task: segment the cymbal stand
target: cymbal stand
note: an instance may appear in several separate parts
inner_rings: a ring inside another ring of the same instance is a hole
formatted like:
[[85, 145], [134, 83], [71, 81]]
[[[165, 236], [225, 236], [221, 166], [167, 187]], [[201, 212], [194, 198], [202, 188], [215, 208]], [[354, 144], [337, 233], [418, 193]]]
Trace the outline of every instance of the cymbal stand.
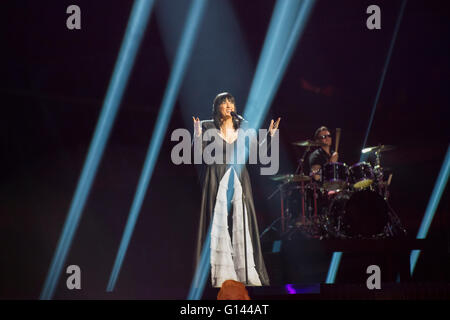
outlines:
[[314, 181], [313, 186], [314, 193], [313, 191], [314, 203], [314, 218], [317, 218], [317, 197], [318, 199], [317, 190], [317, 185]]
[[277, 189], [267, 198], [270, 199], [278, 192], [280, 192], [281, 208], [281, 233], [284, 233], [285, 229], [285, 224], [284, 205], [284, 196], [283, 187], [290, 182], [285, 182], [277, 187]]
[[[379, 194], [381, 195], [385, 195], [386, 191], [386, 186], [384, 186], [383, 181], [383, 170], [381, 166], [381, 161], [380, 150], [379, 148], [376, 152], [375, 150], [375, 164], [374, 171], [375, 175], [378, 185]], [[384, 191], [383, 189], [384, 187]]]
[[295, 174], [298, 174], [300, 172], [301, 175], [303, 173], [304, 163], [305, 157], [308, 152], [309, 152], [311, 147], [309, 146], [308, 145], [304, 152], [301, 158], [300, 157], [299, 163], [295, 172]]
[[393, 230], [393, 234], [391, 235], [400, 235], [405, 236], [407, 235], [407, 231], [403, 226], [398, 215], [397, 214], [389, 204], [390, 203], [387, 203], [388, 209], [388, 214], [395, 230]]
[[301, 224], [304, 224], [305, 222], [305, 190], [304, 181], [302, 181], [301, 184], [301, 191], [302, 207], [302, 217]]
[[[310, 150], [310, 146], [307, 146], [301, 158], [300, 158], [298, 166], [295, 172], [295, 174], [303, 174], [304, 164], [305, 157], [306, 155]], [[304, 224], [305, 222], [305, 186], [304, 181], [301, 181], [301, 188], [302, 208], [302, 218], [301, 223]]]

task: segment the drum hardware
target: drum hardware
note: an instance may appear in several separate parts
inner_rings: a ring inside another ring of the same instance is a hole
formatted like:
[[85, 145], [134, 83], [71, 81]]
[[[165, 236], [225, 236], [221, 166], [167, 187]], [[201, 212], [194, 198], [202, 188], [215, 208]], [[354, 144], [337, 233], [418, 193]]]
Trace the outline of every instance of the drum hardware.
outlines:
[[[300, 159], [297, 167], [295, 173], [296, 174], [300, 173], [303, 177], [304, 167], [304, 162], [306, 154], [309, 152], [311, 147], [314, 142], [309, 140], [301, 142], [300, 141], [297, 145], [301, 146], [305, 146], [306, 148], [303, 153], [301, 158]], [[308, 176], [309, 179], [305, 180], [301, 180], [301, 203], [302, 209], [301, 214], [302, 212], [301, 221], [303, 223], [305, 223], [306, 216], [305, 213], [305, 186], [304, 182], [309, 181], [307, 182], [312, 181], [311, 177]], [[315, 198], [315, 193], [314, 196]]]
[[281, 217], [280, 215], [281, 221], [281, 232], [284, 233], [285, 229], [285, 219], [284, 200], [284, 187], [287, 185], [289, 185], [289, 182], [284, 182], [283, 184], [279, 185], [276, 189], [268, 198], [269, 201], [273, 196], [279, 192], [280, 193], [281, 207]]
[[[308, 176], [303, 174], [303, 170], [305, 158], [311, 147], [319, 147], [325, 144], [309, 140], [292, 143], [297, 146], [305, 147], [294, 174], [284, 174], [271, 177], [272, 181], [282, 182], [269, 198], [270, 200], [279, 190], [281, 201], [281, 216], [268, 227], [273, 229], [273, 224], [281, 219], [281, 233], [285, 236], [291, 234], [297, 230], [310, 237], [316, 238], [361, 239], [377, 239], [406, 234], [406, 230], [402, 227], [399, 219], [388, 203], [389, 193], [389, 187], [392, 180], [392, 174], [390, 174], [388, 180], [384, 181], [384, 169], [381, 164], [381, 153], [395, 149], [392, 145], [380, 145], [363, 149], [362, 153], [375, 152], [375, 162], [374, 166], [367, 162], [358, 162], [349, 167], [345, 163], [339, 162], [326, 163], [318, 172], [312, 173]], [[336, 149], [337, 151], [341, 131], [337, 129], [336, 140]], [[320, 175], [319, 183], [312, 179], [312, 175]]]
[[312, 179], [308, 176], [301, 174], [284, 174], [282, 175], [278, 175], [271, 177], [272, 180], [277, 181], [282, 181], [286, 183], [293, 182], [307, 182], [311, 180]]
[[[383, 191], [383, 184], [382, 186], [383, 180], [383, 171], [381, 165], [380, 155], [381, 147], [380, 147], [376, 149], [375, 154], [375, 165], [374, 170], [377, 177], [379, 192], [381, 194], [386, 193], [384, 192]], [[386, 188], [384, 188], [384, 191], [386, 191]]]
[[317, 183], [311, 182], [308, 183], [302, 182], [295, 184], [291, 184], [289, 189], [285, 189], [283, 203], [283, 210], [282, 214], [286, 219], [288, 223], [283, 234], [286, 235], [291, 232], [300, 231], [306, 236], [316, 238], [323, 238], [324, 231], [322, 226], [324, 223], [323, 215], [319, 214], [319, 206], [318, 199], [324, 200], [324, 190], [318, 187]]
[[294, 142], [292, 144], [297, 146], [306, 147], [317, 147], [326, 146], [326, 144], [321, 142], [310, 140], [306, 140], [302, 141]]
[[390, 145], [381, 145], [380, 143], [380, 145], [372, 147], [368, 147], [364, 148], [361, 152], [364, 153], [373, 152], [371, 151], [381, 152], [390, 151], [396, 149], [396, 146]]
[[[304, 190], [305, 182], [311, 181], [311, 178], [302, 174], [285, 174], [283, 175], [278, 175], [271, 178], [272, 180], [277, 181], [282, 181], [283, 183], [274, 193], [274, 194], [269, 197], [269, 199], [280, 190], [281, 206], [281, 229], [284, 234], [286, 227], [286, 220], [285, 211], [285, 205], [284, 201], [285, 195], [283, 191], [283, 187], [293, 182], [301, 182], [302, 206], [302, 219], [305, 220], [305, 211], [304, 194], [305, 194]], [[287, 207], [288, 212], [290, 207]]]
[[386, 199], [386, 201], [387, 205], [389, 209], [389, 211], [388, 211], [390, 219], [392, 222], [393, 227], [395, 227], [395, 229], [391, 231], [393, 231], [393, 235], [395, 236], [399, 235], [400, 236], [405, 236], [407, 235], [407, 231], [406, 230], [402, 225], [398, 215], [396, 213], [387, 201]]
[[384, 173], [385, 169], [381, 165], [381, 152], [390, 151], [396, 149], [396, 146], [390, 145], [383, 145], [379, 144], [378, 146], [369, 147], [365, 148], [360, 152], [365, 153], [375, 151], [375, 160], [374, 173], [377, 181], [378, 191], [380, 195], [384, 195], [383, 196], [386, 201], [389, 197], [389, 188], [392, 177], [392, 173], [389, 177], [387, 183], [384, 180]]
[[301, 199], [302, 205], [302, 214], [301, 218], [303, 223], [304, 223], [306, 218], [305, 211], [305, 190], [304, 181], [302, 181], [301, 184], [301, 193], [302, 201]]
[[330, 203], [329, 211], [330, 215], [330, 226], [327, 228], [332, 232], [335, 237], [340, 238], [376, 239], [391, 236], [387, 231], [387, 227], [389, 222], [389, 209], [387, 203], [377, 192], [370, 190], [359, 190], [357, 191], [348, 193], [341, 197], [336, 199]]
[[340, 193], [332, 200], [328, 209], [329, 219], [324, 228], [333, 236], [338, 238], [353, 239], [375, 239], [406, 235], [406, 231], [402, 226], [399, 218], [387, 201], [389, 197], [389, 186], [392, 180], [392, 174], [390, 174], [388, 180], [384, 182], [384, 170], [381, 164], [381, 152], [389, 151], [396, 148], [391, 145], [380, 145], [375, 147], [371, 147], [363, 149], [363, 153], [375, 151], [375, 165], [373, 168], [368, 162], [359, 162], [353, 165], [349, 169], [349, 179], [351, 184], [351, 189]]
[[274, 226], [281, 218], [282, 217], [279, 217], [277, 218], [262, 232], [260, 236], [260, 239], [262, 239], [262, 238], [265, 234], [271, 230], [278, 231]]

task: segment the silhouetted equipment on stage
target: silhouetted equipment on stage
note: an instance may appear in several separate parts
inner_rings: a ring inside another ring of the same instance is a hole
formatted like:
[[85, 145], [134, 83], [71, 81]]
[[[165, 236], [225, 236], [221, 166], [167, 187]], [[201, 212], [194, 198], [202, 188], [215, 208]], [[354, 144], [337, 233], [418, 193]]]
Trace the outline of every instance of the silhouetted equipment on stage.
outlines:
[[[364, 148], [361, 153], [375, 152], [375, 166], [368, 162], [362, 161], [349, 166], [342, 162], [328, 162], [318, 171], [305, 175], [303, 173], [305, 157], [312, 147], [322, 147], [326, 144], [309, 140], [305, 140], [292, 143], [305, 149], [295, 173], [274, 176], [270, 179], [281, 183], [276, 190], [269, 198], [279, 191], [281, 203], [281, 216], [275, 222], [281, 219], [281, 235], [299, 231], [311, 238], [328, 239], [332, 238], [343, 239], [380, 239], [406, 235], [406, 231], [402, 226], [398, 217], [388, 202], [392, 174], [385, 180], [385, 171], [381, 165], [381, 153], [396, 149], [391, 145], [381, 145]], [[336, 135], [336, 150], [338, 150], [341, 130], [338, 128]]]

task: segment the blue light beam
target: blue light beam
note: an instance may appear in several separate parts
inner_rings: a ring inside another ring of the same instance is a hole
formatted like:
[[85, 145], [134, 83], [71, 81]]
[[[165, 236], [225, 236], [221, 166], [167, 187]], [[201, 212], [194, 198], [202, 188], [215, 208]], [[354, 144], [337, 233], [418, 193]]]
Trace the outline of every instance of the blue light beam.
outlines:
[[200, 260], [196, 269], [195, 273], [190, 289], [187, 300], [200, 300], [202, 296], [203, 292], [210, 270], [210, 234], [212, 226], [212, 221], [211, 221], [204, 244], [202, 249], [201, 256]]
[[282, 78], [302, 33], [315, 2], [314, 0], [300, 0], [296, 1], [277, 1], [274, 10], [266, 37], [255, 74], [246, 106], [244, 112], [244, 117], [250, 121], [252, 126], [255, 130], [259, 129], [266, 114], [277, 91]]
[[134, 228], [139, 215], [146, 192], [152, 175], [161, 146], [173, 109], [183, 78], [192, 49], [200, 22], [206, 5], [206, 0], [193, 0], [186, 22], [184, 30], [167, 86], [156, 122], [143, 168], [129, 215], [125, 229], [116, 257], [107, 287], [107, 292], [112, 292], [115, 286]]
[[[447, 152], [440, 171], [429, 201], [416, 238], [419, 239], [425, 239], [427, 235], [435, 213], [441, 198], [442, 194], [445, 189], [449, 177], [450, 169], [450, 144], [447, 149]], [[420, 254], [420, 250], [413, 250], [410, 255], [410, 273], [412, 276], [418, 259]]]
[[[376, 109], [384, 82], [386, 74], [390, 61], [395, 43], [402, 19], [407, 0], [403, 0], [399, 14], [391, 41], [388, 53], [382, 72], [382, 74], [379, 85], [374, 102], [369, 120], [368, 128], [367, 129], [362, 148], [363, 150], [366, 146], [367, 140], [371, 129]], [[360, 160], [361, 162], [367, 158], [368, 154], [361, 153]]]
[[[251, 90], [245, 112], [245, 119], [251, 119], [255, 128], [260, 128], [263, 120], [270, 106], [294, 51], [306, 25], [315, 1], [311, 0], [305, 0], [298, 2], [288, 1], [278, 2], [275, 11], [276, 17], [273, 27], [275, 31], [269, 31], [259, 63], [254, 83]], [[281, 32], [288, 37], [283, 38], [278, 35]]]
[[332, 258], [332, 259], [327, 276], [326, 281], [327, 284], [333, 284], [335, 281], [336, 276], [339, 266], [342, 255], [342, 252], [334, 252]]
[[[245, 110], [244, 117], [247, 118], [254, 115], [251, 113], [256, 113], [256, 106], [259, 102], [258, 95], [261, 93], [265, 78], [270, 80], [268, 73], [274, 69], [278, 63], [274, 60], [280, 56], [287, 40], [288, 34], [286, 31], [286, 26], [290, 26], [295, 11], [292, 10], [292, 6], [298, 3], [298, 1], [282, 1], [278, 0], [275, 6], [265, 40], [255, 73]], [[253, 117], [250, 121], [254, 122]], [[257, 128], [256, 124], [254, 127]]]
[[57, 245], [57, 248], [47, 275], [40, 299], [45, 300], [51, 300], [54, 294], [57, 282], [59, 278], [79, 222], [102, 156], [107, 141], [125, 89], [140, 44], [148, 22], [154, 1], [136, 0], [133, 5], [129, 20], [125, 34], [114, 70], [102, 108], [101, 112], [81, 175], [64, 225], [63, 230]]
[[[263, 118], [270, 104], [268, 100], [278, 88], [278, 84], [288, 63], [312, 7], [313, 0], [308, 0], [288, 1], [278, 0], [275, 6], [274, 10], [258, 64], [252, 84], [248, 100], [245, 108], [244, 117], [250, 120], [253, 128], [259, 128]], [[205, 283], [196, 279], [206, 279], [210, 263], [208, 254], [206, 259], [203, 255], [208, 252], [205, 248], [210, 241], [210, 234], [208, 233], [203, 245], [202, 257], [196, 270], [189, 294], [188, 299], [201, 299]]]

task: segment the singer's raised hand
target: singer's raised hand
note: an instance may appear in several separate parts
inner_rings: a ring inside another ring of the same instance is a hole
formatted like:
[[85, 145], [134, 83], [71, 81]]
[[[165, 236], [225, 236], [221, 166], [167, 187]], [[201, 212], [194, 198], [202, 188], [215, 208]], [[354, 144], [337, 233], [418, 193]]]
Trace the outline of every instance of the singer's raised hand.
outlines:
[[269, 130], [270, 135], [273, 136], [278, 128], [278, 127], [281, 119], [280, 116], [277, 120], [277, 121], [274, 122], [273, 118], [270, 123]]
[[202, 133], [201, 123], [198, 117], [196, 118], [193, 116], [194, 132], [196, 137], [199, 137]]

